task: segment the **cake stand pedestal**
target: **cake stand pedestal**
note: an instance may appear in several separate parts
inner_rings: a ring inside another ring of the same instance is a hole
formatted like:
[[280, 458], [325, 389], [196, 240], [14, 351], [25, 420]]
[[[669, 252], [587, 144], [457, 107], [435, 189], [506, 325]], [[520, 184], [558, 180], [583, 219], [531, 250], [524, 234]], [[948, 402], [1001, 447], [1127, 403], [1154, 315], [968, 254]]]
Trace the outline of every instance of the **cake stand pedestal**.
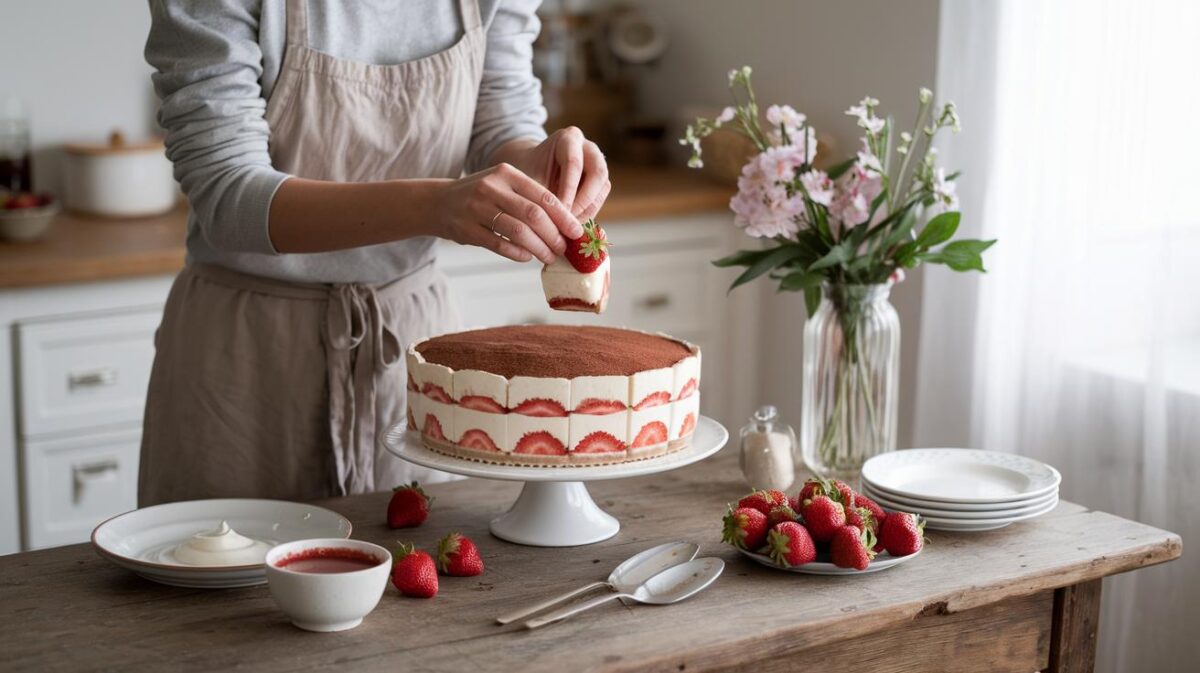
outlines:
[[727, 443], [729, 433], [719, 422], [701, 415], [690, 444], [687, 448], [661, 457], [621, 464], [600, 466], [550, 467], [496, 465], [453, 457], [434, 451], [424, 445], [418, 433], [406, 431], [404, 424], [395, 425], [384, 438], [385, 447], [392, 453], [415, 464], [460, 475], [492, 479], [524, 482], [521, 494], [506, 513], [492, 520], [489, 530], [498, 538], [519, 544], [548, 547], [575, 546], [599, 542], [615, 535], [620, 529], [619, 521], [598, 507], [588, 492], [585, 482], [648, 475], [683, 467], [713, 455]]

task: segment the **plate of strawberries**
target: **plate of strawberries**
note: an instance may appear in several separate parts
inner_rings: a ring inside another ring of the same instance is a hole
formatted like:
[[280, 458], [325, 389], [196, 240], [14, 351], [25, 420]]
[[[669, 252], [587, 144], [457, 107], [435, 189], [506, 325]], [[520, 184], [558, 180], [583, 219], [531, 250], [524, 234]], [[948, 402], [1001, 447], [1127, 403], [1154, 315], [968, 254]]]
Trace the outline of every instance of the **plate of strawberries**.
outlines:
[[924, 523], [917, 514], [887, 510], [841, 481], [815, 478], [807, 480], [794, 499], [777, 490], [755, 490], [729, 506], [723, 521], [722, 539], [756, 562], [770, 567], [806, 574], [833, 575], [863, 574], [887, 569], [916, 557], [924, 546]]

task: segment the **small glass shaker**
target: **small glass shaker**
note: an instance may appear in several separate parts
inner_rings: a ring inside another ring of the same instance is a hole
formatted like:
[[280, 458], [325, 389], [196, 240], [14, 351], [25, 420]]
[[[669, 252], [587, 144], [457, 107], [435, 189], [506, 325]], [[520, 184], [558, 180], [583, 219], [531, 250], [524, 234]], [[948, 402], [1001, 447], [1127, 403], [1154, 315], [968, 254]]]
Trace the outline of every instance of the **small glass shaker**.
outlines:
[[740, 466], [747, 484], [753, 488], [764, 489], [786, 490], [793, 484], [795, 477], [795, 457], [796, 437], [792, 427], [778, 420], [778, 412], [775, 406], [767, 405], [758, 409], [740, 432]]

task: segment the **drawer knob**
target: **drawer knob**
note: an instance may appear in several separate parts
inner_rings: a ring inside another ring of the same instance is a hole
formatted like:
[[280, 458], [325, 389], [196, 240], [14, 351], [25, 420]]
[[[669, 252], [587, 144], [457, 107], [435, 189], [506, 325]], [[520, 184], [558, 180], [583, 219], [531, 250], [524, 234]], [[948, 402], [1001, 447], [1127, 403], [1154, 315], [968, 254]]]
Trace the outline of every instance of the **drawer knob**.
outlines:
[[110, 367], [80, 372], [73, 372], [68, 375], [68, 383], [71, 390], [78, 388], [93, 388], [114, 385], [117, 379], [117, 371]]
[[119, 470], [119, 463], [115, 458], [86, 464], [72, 466], [73, 484], [73, 492], [72, 497], [74, 504], [79, 504], [84, 489], [89, 483], [114, 478]]
[[659, 293], [642, 298], [638, 300], [638, 305], [642, 308], [649, 310], [659, 310], [668, 307], [671, 302], [670, 296], [665, 293]]

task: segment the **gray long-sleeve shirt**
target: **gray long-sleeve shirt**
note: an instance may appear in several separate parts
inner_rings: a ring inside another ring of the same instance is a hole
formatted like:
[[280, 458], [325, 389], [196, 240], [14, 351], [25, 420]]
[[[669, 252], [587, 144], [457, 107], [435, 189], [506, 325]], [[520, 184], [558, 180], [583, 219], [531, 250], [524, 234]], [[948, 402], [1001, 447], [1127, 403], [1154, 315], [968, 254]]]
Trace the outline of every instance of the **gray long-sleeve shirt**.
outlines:
[[[268, 212], [275, 190], [288, 176], [271, 166], [265, 109], [282, 64], [286, 39], [285, 0], [150, 0], [152, 24], [145, 51], [146, 60], [157, 70], [152, 79], [161, 101], [159, 120], [166, 132], [167, 151], [190, 206], [188, 247], [191, 258], [220, 263], [221, 255], [276, 254], [268, 235]], [[541, 0], [478, 0], [487, 39], [483, 74], [466, 165], [469, 172], [485, 167], [496, 147], [516, 138], [544, 139], [545, 114], [539, 84], [531, 69], [531, 48], [540, 26], [535, 13]], [[310, 47], [339, 58], [377, 64], [395, 64], [417, 59], [450, 48], [463, 34], [456, 0], [308, 0]], [[402, 275], [409, 269], [361, 269], [366, 282]]]

